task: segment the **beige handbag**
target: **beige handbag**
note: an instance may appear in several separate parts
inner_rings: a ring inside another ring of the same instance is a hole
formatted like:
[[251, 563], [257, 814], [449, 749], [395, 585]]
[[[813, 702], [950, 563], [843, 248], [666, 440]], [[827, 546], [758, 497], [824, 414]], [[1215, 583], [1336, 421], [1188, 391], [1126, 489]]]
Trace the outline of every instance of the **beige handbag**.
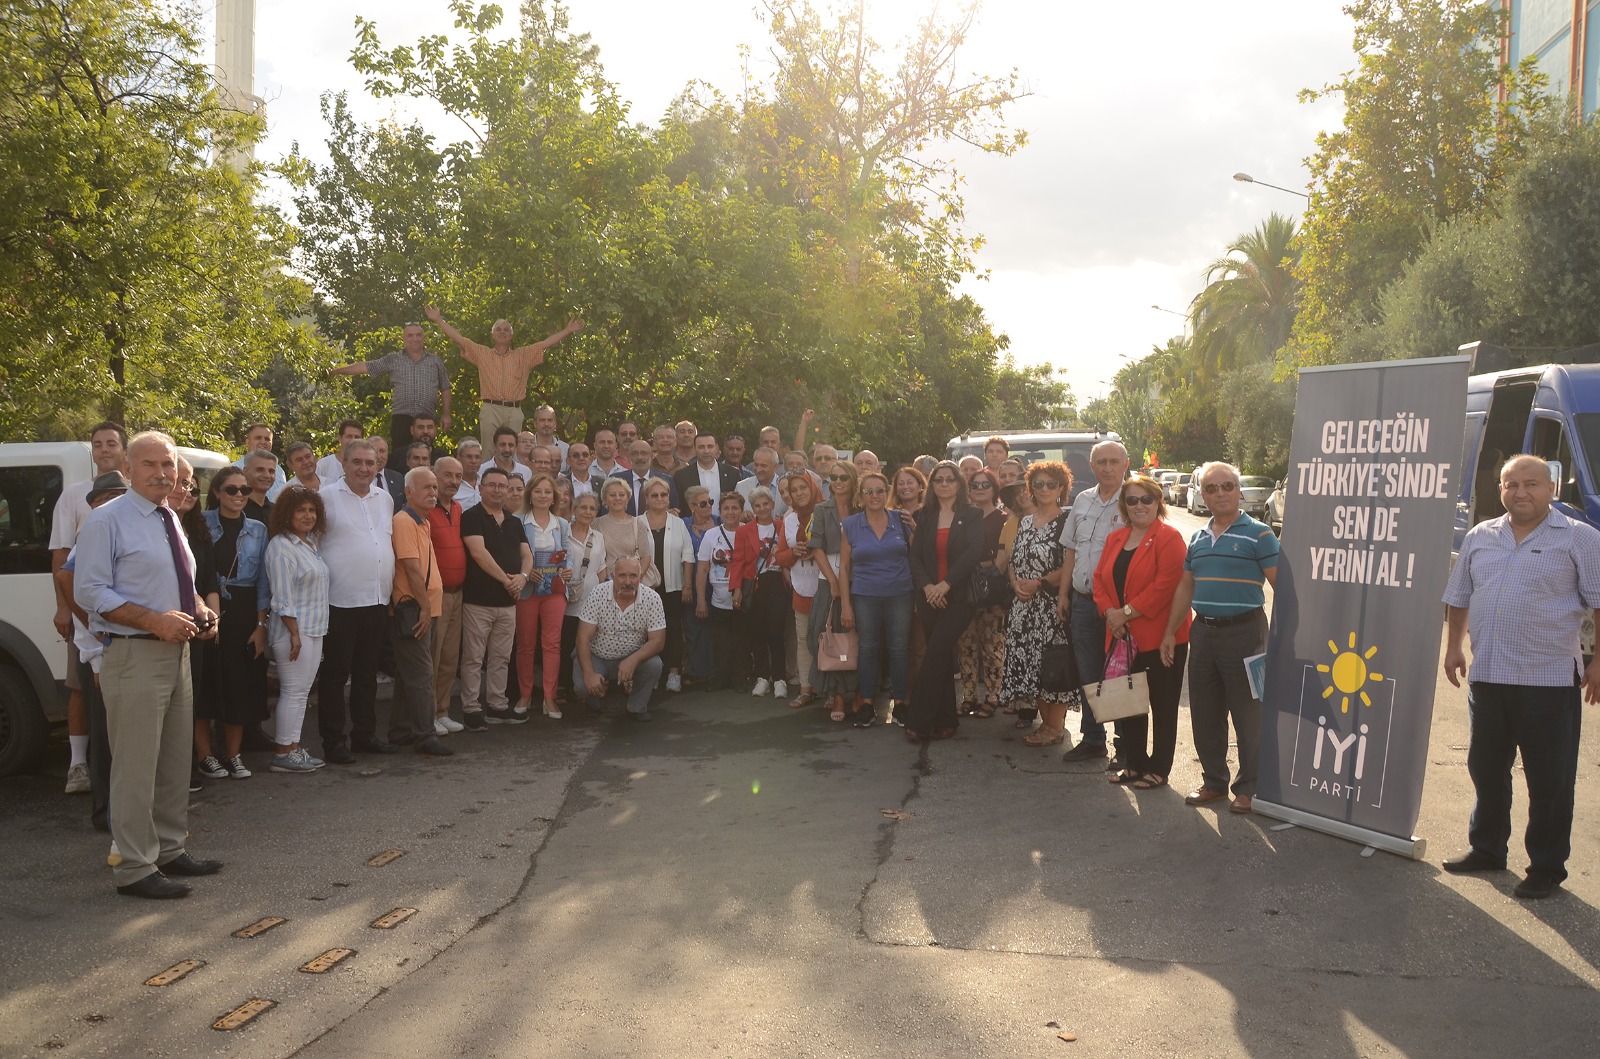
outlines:
[[[1113, 675], [1107, 674], [1097, 685], [1086, 685], [1083, 689], [1085, 700], [1096, 721], [1102, 723], [1139, 716], [1147, 712], [1150, 704], [1147, 673], [1140, 671]], [[1136, 650], [1129, 639], [1116, 643], [1114, 650], [1126, 651], [1127, 662], [1122, 666], [1113, 667], [1108, 659], [1108, 669], [1129, 667]]]

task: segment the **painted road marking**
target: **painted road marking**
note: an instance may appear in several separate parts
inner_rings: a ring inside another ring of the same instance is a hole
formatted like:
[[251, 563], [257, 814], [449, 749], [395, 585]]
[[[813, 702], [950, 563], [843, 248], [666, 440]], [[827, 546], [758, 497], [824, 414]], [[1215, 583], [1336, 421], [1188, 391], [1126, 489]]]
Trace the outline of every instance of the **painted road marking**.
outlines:
[[356, 950], [348, 948], [333, 948], [299, 967], [300, 971], [312, 974], [321, 974], [333, 968], [348, 957], [355, 954]]
[[373, 856], [366, 862], [367, 866], [376, 867], [382, 867], [404, 855], [405, 851], [398, 849], [389, 849]]
[[214, 1021], [211, 1026], [214, 1030], [227, 1031], [240, 1028], [277, 1004], [274, 1000], [261, 998], [252, 998]]
[[200, 967], [205, 965], [205, 961], [194, 959], [186, 959], [150, 978], [146, 979], [144, 984], [155, 987], [164, 986], [179, 980]]
[[254, 938], [288, 921], [285, 917], [268, 916], [234, 932], [232, 937], [247, 939]]
[[415, 914], [418, 910], [414, 908], [399, 907], [373, 921], [370, 926], [376, 929], [390, 929], [403, 922]]

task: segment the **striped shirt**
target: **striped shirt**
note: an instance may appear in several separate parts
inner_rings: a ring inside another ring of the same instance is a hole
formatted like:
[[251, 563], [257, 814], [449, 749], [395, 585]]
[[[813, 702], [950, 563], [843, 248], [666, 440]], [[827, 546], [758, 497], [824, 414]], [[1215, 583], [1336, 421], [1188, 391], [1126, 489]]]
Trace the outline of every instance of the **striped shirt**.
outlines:
[[269, 540], [266, 550], [266, 567], [273, 589], [271, 609], [273, 620], [279, 622], [286, 617], [295, 618], [300, 636], [326, 636], [328, 629], [329, 601], [329, 572], [315, 545], [293, 533], [283, 533]]
[[468, 342], [460, 346], [464, 358], [479, 369], [480, 399], [484, 401], [506, 401], [520, 403], [526, 398], [528, 373], [545, 360], [544, 351], [536, 346], [526, 346], [510, 350], [503, 354], [490, 347]]
[[434, 354], [425, 352], [421, 358], [415, 361], [404, 351], [392, 352], [377, 360], [367, 362], [367, 373], [372, 376], [389, 375], [392, 383], [392, 409], [395, 414], [404, 415], [432, 414], [436, 412], [440, 393], [450, 393], [449, 373], [442, 359]]
[[1600, 532], [1553, 509], [1542, 523], [1517, 543], [1507, 514], [1481, 523], [1467, 533], [1442, 600], [1450, 607], [1467, 608], [1473, 655], [1469, 673], [1470, 681], [1549, 687], [1571, 686], [1582, 669], [1580, 639], [1582, 621], [1600, 605]]
[[1265, 571], [1277, 567], [1280, 544], [1269, 527], [1241, 512], [1233, 523], [1219, 534], [1213, 534], [1209, 524], [1195, 531], [1190, 540], [1185, 560], [1185, 569], [1194, 576], [1193, 610], [1204, 617], [1227, 617], [1264, 606]]

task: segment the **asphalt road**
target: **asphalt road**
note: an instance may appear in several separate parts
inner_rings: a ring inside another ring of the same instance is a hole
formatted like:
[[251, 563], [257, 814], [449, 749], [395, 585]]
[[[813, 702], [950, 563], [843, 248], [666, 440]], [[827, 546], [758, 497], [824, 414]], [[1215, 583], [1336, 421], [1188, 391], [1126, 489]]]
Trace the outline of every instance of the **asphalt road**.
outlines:
[[[956, 740], [913, 747], [893, 727], [859, 731], [736, 693], [668, 697], [654, 725], [570, 719], [450, 737], [461, 753], [446, 761], [364, 758], [353, 768], [219, 783], [194, 798], [192, 850], [229, 862], [184, 902], [149, 904], [116, 897], [83, 801], [59, 795], [62, 768], [0, 781], [0, 1055], [491, 1056], [1315, 1056], [1585, 1054], [1600, 1031], [1600, 755], [1592, 732], [1583, 745], [1572, 879], [1557, 898], [1529, 905], [1508, 896], [1516, 875], [1456, 878], [1437, 866], [1462, 845], [1469, 799], [1464, 694], [1440, 685], [1419, 835], [1431, 840], [1426, 861], [1411, 862], [1305, 830], [1273, 831], [1274, 821], [1184, 807], [1181, 795], [1199, 779], [1184, 717], [1173, 787], [1142, 794], [1107, 785], [1099, 768], [1024, 747], [1007, 718], [966, 722]], [[240, 1030], [211, 1030], [217, 1016], [256, 996], [277, 1004]], [[188, 958], [205, 964], [170, 986], [145, 986], [145, 979]], [[325, 975], [296, 969], [334, 946], [356, 951]], [[269, 915], [287, 922], [249, 941], [230, 933]], [[418, 911], [389, 931], [367, 925], [395, 907]], [[388, 848], [405, 853], [381, 868], [365, 862]]]

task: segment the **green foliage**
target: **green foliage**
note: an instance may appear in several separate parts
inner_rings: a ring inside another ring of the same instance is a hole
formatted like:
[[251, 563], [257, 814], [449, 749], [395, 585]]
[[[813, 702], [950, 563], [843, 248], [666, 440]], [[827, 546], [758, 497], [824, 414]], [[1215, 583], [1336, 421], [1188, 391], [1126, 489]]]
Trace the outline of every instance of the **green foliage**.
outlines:
[[291, 234], [278, 217], [253, 205], [256, 171], [227, 164], [259, 139], [262, 123], [229, 108], [215, 93], [208, 66], [197, 59], [197, 12], [144, 0], [14, 0], [0, 11], [0, 438], [12, 440], [81, 436], [84, 426], [108, 414], [134, 428], [159, 425], [188, 443], [226, 447], [240, 422], [265, 414], [270, 400], [254, 381], [275, 354], [303, 371], [327, 355], [307, 329], [291, 323], [307, 292], [281, 270]]
[[1055, 369], [1046, 364], [1020, 365], [1007, 353], [997, 366], [993, 397], [977, 422], [961, 424], [961, 430], [1019, 431], [1069, 429], [1076, 425], [1078, 416], [1072, 391], [1065, 379], [1065, 371]]
[[1377, 318], [1377, 298], [1419, 251], [1433, 225], [1482, 208], [1521, 151], [1525, 130], [1545, 106], [1541, 79], [1530, 64], [1510, 70], [1500, 62], [1494, 45], [1509, 28], [1507, 7], [1478, 0], [1356, 0], [1344, 8], [1354, 19], [1358, 67], [1324, 89], [1302, 93], [1307, 100], [1336, 94], [1346, 106], [1343, 128], [1320, 135], [1312, 158], [1313, 194], [1302, 226], [1300, 272], [1304, 285], [1293, 335], [1293, 356], [1302, 365], [1350, 360], [1349, 335]]

